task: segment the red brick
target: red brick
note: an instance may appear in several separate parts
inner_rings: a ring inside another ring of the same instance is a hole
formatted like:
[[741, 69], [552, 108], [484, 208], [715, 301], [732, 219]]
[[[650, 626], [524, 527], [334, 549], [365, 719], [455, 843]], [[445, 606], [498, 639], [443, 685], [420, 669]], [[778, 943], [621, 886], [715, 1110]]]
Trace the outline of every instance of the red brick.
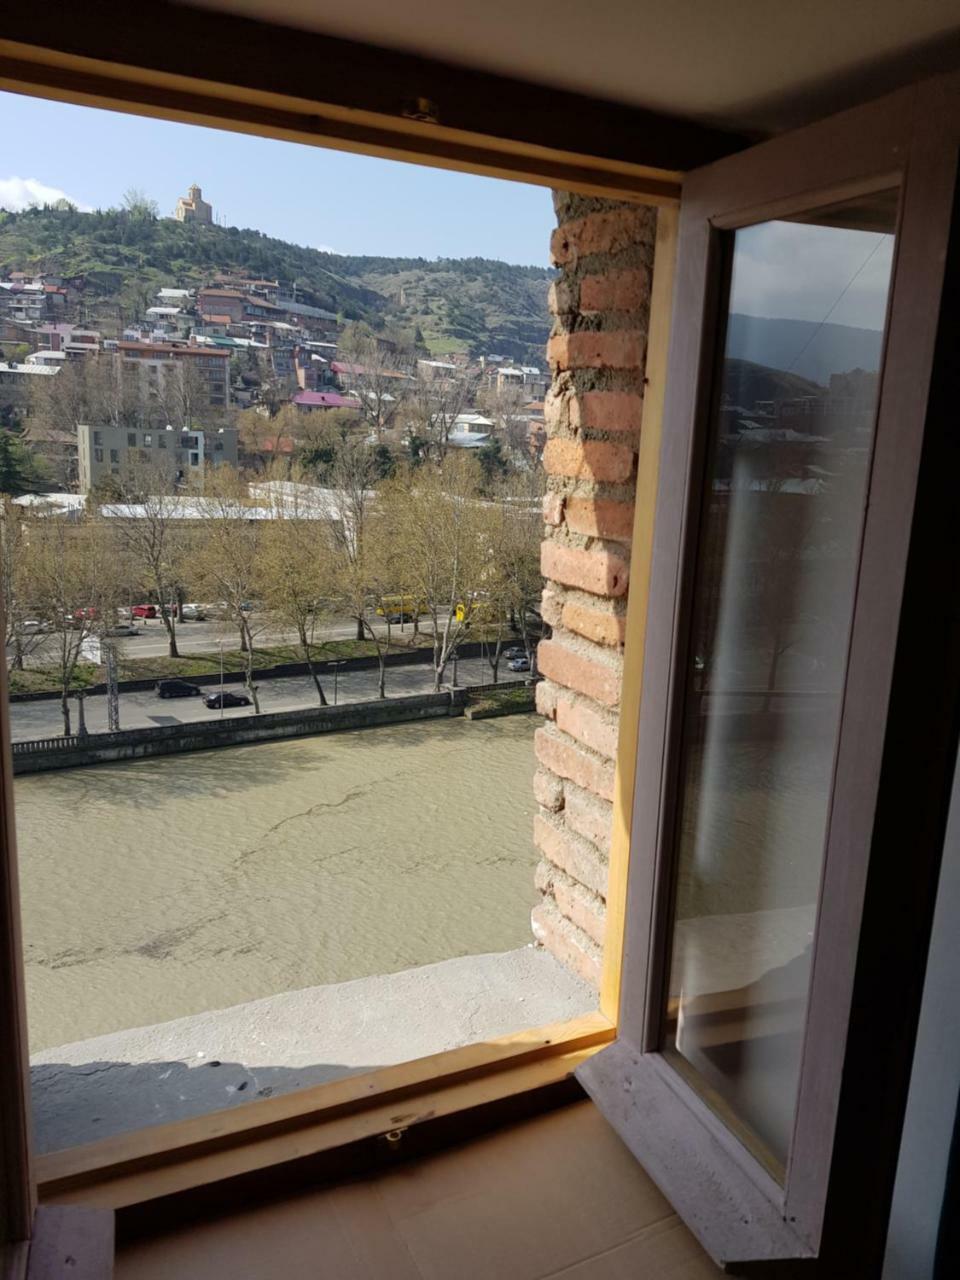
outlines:
[[559, 315], [568, 315], [577, 311], [578, 307], [576, 286], [569, 281], [564, 279], [553, 281], [548, 292], [548, 305], [552, 314]]
[[550, 811], [557, 812], [563, 808], [564, 800], [563, 786], [562, 781], [546, 769], [539, 769], [535, 772], [533, 787], [535, 798], [539, 804]]
[[541, 860], [535, 871], [535, 887], [545, 896], [551, 896], [560, 914], [580, 929], [593, 941], [602, 947], [605, 933], [605, 905], [603, 899], [572, 880], [547, 860]]
[[536, 711], [547, 719], [553, 719], [556, 709], [557, 691], [556, 686], [546, 680], [541, 680], [536, 684], [535, 695]]
[[548, 585], [543, 591], [541, 597], [541, 618], [552, 628], [562, 624], [562, 596]]
[[641, 425], [643, 399], [640, 393], [620, 391], [588, 391], [578, 394], [565, 396], [568, 403], [564, 408], [568, 425], [573, 430], [592, 430], [613, 433], [638, 433]]
[[651, 220], [646, 211], [634, 206], [625, 206], [617, 209], [593, 213], [583, 218], [570, 221], [555, 229], [551, 241], [551, 254], [554, 264], [559, 266], [590, 254], [618, 252], [632, 244], [652, 241]]
[[561, 819], [547, 818], [539, 814], [534, 818], [534, 841], [543, 856], [577, 882], [583, 884], [593, 892], [602, 896], [606, 893], [607, 863], [599, 858], [596, 849], [575, 834], [566, 831]]
[[623, 645], [625, 632], [625, 617], [614, 613], [593, 609], [568, 601], [563, 606], [561, 614], [561, 623], [567, 629], [596, 643], [615, 648]]
[[563, 687], [585, 694], [605, 706], [616, 707], [619, 702], [621, 687], [621, 673], [619, 669], [580, 654], [554, 640], [542, 640], [537, 651], [538, 667], [541, 673]]
[[543, 518], [545, 523], [552, 526], [558, 526], [563, 520], [565, 501], [565, 495], [555, 492], [549, 492], [544, 495], [543, 502]]
[[541, 544], [541, 571], [544, 577], [566, 585], [578, 588], [595, 595], [616, 598], [626, 595], [629, 579], [629, 567], [622, 558], [598, 547], [589, 550], [567, 547], [553, 540], [547, 540]]
[[535, 733], [535, 751], [540, 762], [559, 776], [572, 781], [583, 789], [612, 802], [614, 795], [614, 768], [612, 763], [601, 759], [589, 753], [548, 727], [543, 727]]
[[566, 697], [558, 695], [555, 718], [557, 727], [586, 746], [612, 760], [616, 755], [618, 739], [618, 726], [616, 720], [611, 723], [600, 711], [584, 701]]
[[585, 314], [607, 311], [622, 311], [639, 310], [645, 306], [649, 298], [649, 274], [645, 268], [613, 270], [600, 274], [587, 275], [580, 282], [579, 310]]
[[562, 915], [580, 929], [593, 941], [602, 947], [605, 934], [605, 909], [602, 899], [569, 880], [565, 876], [557, 875], [553, 878], [552, 887], [553, 897], [559, 911]]
[[547, 346], [547, 359], [559, 369], [590, 368], [634, 369], [642, 366], [645, 348], [644, 335], [638, 330], [616, 330], [607, 332], [589, 331], [555, 334], [549, 338]]
[[573, 532], [595, 537], [602, 537], [631, 544], [634, 515], [634, 504], [603, 499], [568, 497], [564, 506], [563, 514], [567, 525]]
[[602, 972], [602, 954], [599, 947], [574, 925], [563, 917], [552, 903], [547, 899], [536, 906], [531, 913], [532, 930], [537, 941], [547, 949], [585, 982], [595, 989], [599, 988]]
[[577, 787], [567, 784], [564, 789], [564, 818], [567, 827], [588, 840], [605, 852], [609, 850], [612, 837], [612, 805], [607, 801]]
[[619, 483], [629, 480], [633, 474], [635, 454], [630, 446], [602, 441], [581, 441], [573, 439], [555, 437], [547, 441], [543, 456], [543, 465], [548, 474], [591, 480], [603, 483]]

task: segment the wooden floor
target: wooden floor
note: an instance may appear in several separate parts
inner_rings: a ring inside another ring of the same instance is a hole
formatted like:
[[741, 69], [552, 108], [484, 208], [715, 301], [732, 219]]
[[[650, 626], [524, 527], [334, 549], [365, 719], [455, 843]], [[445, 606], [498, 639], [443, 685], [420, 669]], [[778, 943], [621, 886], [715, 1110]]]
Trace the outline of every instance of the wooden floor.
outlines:
[[119, 1250], [116, 1263], [116, 1280], [180, 1280], [184, 1277], [222, 1277], [231, 1280], [430, 1280], [667, 1280], [714, 1280], [720, 1274], [590, 1102], [579, 1102], [431, 1157], [401, 1165], [388, 1173], [309, 1194]]

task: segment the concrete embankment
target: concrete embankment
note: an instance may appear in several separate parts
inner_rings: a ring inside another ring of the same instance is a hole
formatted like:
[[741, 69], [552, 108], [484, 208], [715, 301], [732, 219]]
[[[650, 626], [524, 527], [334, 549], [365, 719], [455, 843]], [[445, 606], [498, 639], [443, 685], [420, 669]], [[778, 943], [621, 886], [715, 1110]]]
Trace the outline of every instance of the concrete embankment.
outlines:
[[101, 734], [49, 738], [12, 744], [14, 771], [17, 775], [252, 743], [419, 720], [462, 715], [467, 697], [465, 688], [445, 692], [249, 716], [241, 719], [168, 725]]
[[[472, 691], [465, 687], [440, 692], [322, 707], [313, 707], [237, 718], [139, 728], [110, 733], [50, 737], [12, 743], [14, 774], [19, 775], [215, 748], [446, 717], [464, 715]], [[532, 699], [486, 713], [497, 715], [529, 712], [532, 706]]]

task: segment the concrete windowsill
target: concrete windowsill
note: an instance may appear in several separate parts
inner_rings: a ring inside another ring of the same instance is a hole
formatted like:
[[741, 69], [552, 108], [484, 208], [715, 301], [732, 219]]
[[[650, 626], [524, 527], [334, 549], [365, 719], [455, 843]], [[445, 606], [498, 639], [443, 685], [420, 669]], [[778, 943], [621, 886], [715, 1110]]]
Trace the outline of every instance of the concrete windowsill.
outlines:
[[548, 951], [531, 946], [509, 952], [463, 957], [386, 975], [299, 990], [151, 1026], [125, 1030], [36, 1053], [31, 1060], [35, 1143], [39, 1153], [67, 1148], [154, 1124], [170, 1122], [549, 1023], [571, 1019], [596, 1008], [597, 994], [562, 967]]

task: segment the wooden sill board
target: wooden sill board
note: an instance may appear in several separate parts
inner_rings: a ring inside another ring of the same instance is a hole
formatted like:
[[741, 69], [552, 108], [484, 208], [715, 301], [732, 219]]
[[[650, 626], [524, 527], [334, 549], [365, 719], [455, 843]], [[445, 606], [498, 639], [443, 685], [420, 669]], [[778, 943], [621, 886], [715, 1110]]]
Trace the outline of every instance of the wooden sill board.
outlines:
[[232, 1109], [140, 1131], [36, 1159], [38, 1193], [42, 1202], [121, 1208], [356, 1143], [365, 1139], [478, 1107], [569, 1079], [579, 1064], [614, 1038], [614, 1028], [602, 1014], [596, 1013], [535, 1031], [525, 1032]]

